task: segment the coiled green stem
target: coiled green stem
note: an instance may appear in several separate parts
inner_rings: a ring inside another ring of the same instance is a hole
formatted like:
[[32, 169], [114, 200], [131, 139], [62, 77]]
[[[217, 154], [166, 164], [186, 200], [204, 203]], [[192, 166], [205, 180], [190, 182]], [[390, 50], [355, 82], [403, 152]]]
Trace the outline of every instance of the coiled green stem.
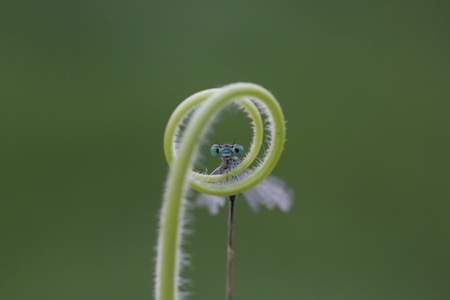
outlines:
[[[179, 275], [183, 261], [181, 247], [184, 219], [184, 203], [188, 186], [200, 192], [220, 196], [236, 195], [254, 187], [270, 174], [280, 157], [283, 150], [285, 139], [285, 121], [280, 105], [270, 92], [258, 85], [249, 83], [235, 83], [216, 89], [211, 89], [199, 92], [191, 96], [181, 103], [173, 113], [166, 127], [164, 139], [164, 152], [170, 167], [160, 218], [160, 225], [157, 249], [157, 256], [155, 280], [155, 299], [164, 300], [181, 299], [182, 295], [179, 290], [181, 280]], [[248, 153], [239, 166], [227, 176], [234, 176], [245, 170], [249, 175], [238, 181], [225, 184], [216, 184], [223, 181], [227, 175], [207, 175], [191, 170], [195, 160], [199, 142], [210, 126], [211, 121], [218, 112], [230, 102], [242, 107], [252, 120], [253, 132], [252, 142]], [[250, 167], [257, 157], [264, 139], [264, 125], [266, 129], [268, 147], [260, 161], [254, 166]], [[180, 126], [188, 119], [185, 130], [181, 131]]]

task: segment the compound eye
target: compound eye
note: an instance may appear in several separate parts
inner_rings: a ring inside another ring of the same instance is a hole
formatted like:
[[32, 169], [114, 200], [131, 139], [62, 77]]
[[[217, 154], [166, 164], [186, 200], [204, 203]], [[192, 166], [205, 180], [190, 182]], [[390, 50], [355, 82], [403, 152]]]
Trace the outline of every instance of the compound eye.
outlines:
[[244, 155], [245, 151], [244, 152], [244, 147], [238, 144], [234, 144], [233, 147], [233, 152], [235, 156], [240, 157]]
[[220, 155], [220, 146], [219, 144], [215, 144], [210, 148], [210, 152], [211, 156], [215, 157], [219, 157]]

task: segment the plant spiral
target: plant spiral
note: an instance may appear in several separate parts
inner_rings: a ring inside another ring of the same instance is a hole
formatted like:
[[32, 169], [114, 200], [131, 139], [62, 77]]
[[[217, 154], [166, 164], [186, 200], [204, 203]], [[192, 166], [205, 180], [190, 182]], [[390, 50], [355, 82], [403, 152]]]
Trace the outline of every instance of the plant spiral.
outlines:
[[[184, 207], [188, 185], [199, 192], [213, 195], [222, 196], [235, 195], [243, 192], [255, 186], [267, 177], [273, 170], [283, 151], [286, 133], [284, 116], [279, 104], [272, 94], [261, 86], [250, 83], [234, 83], [221, 88], [204, 90], [189, 97], [180, 104], [172, 114], [166, 127], [164, 138], [164, 153], [170, 166], [170, 170], [166, 185], [160, 219], [160, 225], [157, 249], [155, 284], [155, 299], [161, 300], [182, 299], [182, 294], [179, 290], [182, 281], [179, 276], [184, 259], [181, 249], [182, 237], [185, 220], [184, 215], [185, 211]], [[215, 175], [202, 174], [191, 169], [197, 156], [199, 142], [208, 130], [216, 114], [230, 102], [242, 107], [252, 121], [253, 135], [250, 148], [240, 165], [227, 174]], [[244, 171], [249, 175], [238, 181], [218, 185], [217, 182], [226, 180], [226, 176], [235, 176]], [[262, 157], [253, 164], [260, 151], [264, 138], [269, 144]]]

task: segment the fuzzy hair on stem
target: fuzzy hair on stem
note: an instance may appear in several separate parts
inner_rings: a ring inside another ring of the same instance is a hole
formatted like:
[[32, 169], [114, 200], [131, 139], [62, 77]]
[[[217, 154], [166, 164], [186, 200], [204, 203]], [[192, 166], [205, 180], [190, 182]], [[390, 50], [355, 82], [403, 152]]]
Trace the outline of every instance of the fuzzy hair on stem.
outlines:
[[[186, 292], [180, 289], [183, 282], [180, 275], [182, 266], [186, 264], [187, 255], [182, 252], [183, 236], [186, 232], [185, 226], [187, 222], [186, 214], [187, 204], [187, 194], [190, 187], [199, 192], [219, 196], [236, 195], [252, 188], [262, 181], [272, 172], [280, 157], [284, 147], [286, 130], [284, 117], [280, 105], [271, 93], [259, 85], [248, 83], [235, 83], [220, 88], [201, 91], [189, 97], [180, 104], [172, 114], [166, 127], [164, 138], [164, 152], [170, 168], [163, 196], [163, 201], [159, 219], [159, 228], [156, 252], [156, 262], [154, 296], [156, 300], [185, 300]], [[249, 151], [239, 166], [232, 170], [228, 175], [236, 176], [244, 171], [251, 174], [241, 180], [224, 184], [214, 184], [224, 180], [227, 175], [207, 175], [191, 170], [197, 158], [198, 146], [219, 111], [229, 103], [234, 103], [246, 111], [251, 120], [253, 135]], [[268, 146], [261, 159], [257, 158], [260, 151], [265, 132], [263, 119], [265, 120]]]

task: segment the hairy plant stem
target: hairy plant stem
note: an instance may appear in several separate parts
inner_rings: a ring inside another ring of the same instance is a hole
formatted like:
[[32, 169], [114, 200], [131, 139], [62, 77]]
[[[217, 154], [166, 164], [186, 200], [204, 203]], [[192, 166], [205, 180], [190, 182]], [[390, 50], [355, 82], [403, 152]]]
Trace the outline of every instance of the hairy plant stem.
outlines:
[[[168, 300], [183, 299], [183, 293], [179, 291], [183, 281], [180, 276], [182, 266], [185, 262], [185, 257], [181, 249], [184, 227], [186, 221], [184, 204], [186, 200], [186, 194], [189, 186], [199, 192], [219, 196], [237, 195], [257, 185], [271, 173], [278, 161], [283, 150], [285, 139], [285, 120], [280, 106], [272, 94], [259, 85], [248, 83], [234, 83], [221, 88], [202, 91], [191, 96], [181, 103], [173, 113], [166, 127], [164, 138], [164, 152], [171, 169], [166, 184], [160, 218], [156, 262], [154, 295], [156, 300]], [[217, 175], [206, 175], [190, 170], [197, 156], [198, 144], [217, 112], [230, 103], [234, 103], [243, 108], [252, 120], [253, 134], [250, 150], [239, 166], [227, 174]], [[251, 176], [247, 176], [241, 180], [225, 184], [216, 184], [229, 176], [235, 176], [248, 168], [258, 156], [264, 135], [264, 127], [268, 130], [268, 146], [263, 156], [251, 170]], [[184, 130], [181, 129], [186, 116], [197, 106]], [[268, 124], [264, 126], [261, 115], [265, 116]], [[183, 135], [178, 134], [182, 131]]]

